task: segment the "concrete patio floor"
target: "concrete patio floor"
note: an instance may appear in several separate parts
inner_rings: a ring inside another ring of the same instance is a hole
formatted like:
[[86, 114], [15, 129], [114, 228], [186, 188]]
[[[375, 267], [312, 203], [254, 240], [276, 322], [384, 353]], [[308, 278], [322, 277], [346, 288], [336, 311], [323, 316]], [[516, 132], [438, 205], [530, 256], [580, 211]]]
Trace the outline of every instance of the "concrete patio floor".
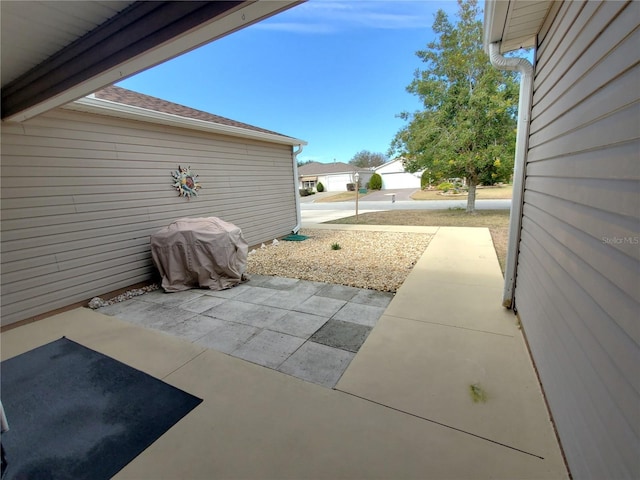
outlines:
[[[166, 294], [153, 294], [130, 311], [155, 311], [155, 316], [139, 316], [137, 324], [87, 309], [77, 309], [3, 332], [1, 342], [3, 360], [64, 336], [201, 397], [205, 400], [120, 472], [115, 478], [248, 479], [356, 479], [567, 478], [567, 473], [531, 360], [513, 314], [500, 306], [502, 276], [487, 228], [434, 228], [431, 243], [391, 302], [381, 309], [383, 313], [333, 388], [330, 381], [304, 380], [277, 370], [294, 356], [289, 354], [278, 367], [261, 358], [222, 353], [225, 347], [197, 339], [236, 338], [232, 335], [212, 335], [206, 323], [216, 316], [200, 315], [224, 305], [243, 309], [244, 301], [201, 294], [181, 303], [183, 328], [176, 325], [173, 334], [150, 327], [167, 324], [163, 312], [174, 307]], [[316, 343], [308, 333], [315, 324], [302, 322], [304, 333], [301, 337], [278, 331], [281, 317], [254, 317], [255, 338], [269, 331], [256, 351], [267, 348], [278, 334], [289, 335], [302, 345]], [[246, 295], [264, 302], [284, 294], [244, 289]], [[325, 286], [302, 284], [311, 298], [320, 295]], [[473, 402], [471, 386], [486, 394], [484, 401]], [[251, 288], [271, 289], [265, 276]], [[235, 308], [217, 308], [220, 316], [234, 315]], [[225, 332], [225, 324], [215, 324], [212, 332]], [[356, 325], [352, 314], [339, 320]], [[389, 231], [394, 227], [368, 227]]]
[[136, 325], [151, 328], [181, 337], [195, 343], [326, 387], [333, 388], [393, 298], [392, 293], [287, 278], [252, 275], [250, 281], [227, 290], [215, 291], [203, 289], [169, 293], [159, 290], [96, 310]]

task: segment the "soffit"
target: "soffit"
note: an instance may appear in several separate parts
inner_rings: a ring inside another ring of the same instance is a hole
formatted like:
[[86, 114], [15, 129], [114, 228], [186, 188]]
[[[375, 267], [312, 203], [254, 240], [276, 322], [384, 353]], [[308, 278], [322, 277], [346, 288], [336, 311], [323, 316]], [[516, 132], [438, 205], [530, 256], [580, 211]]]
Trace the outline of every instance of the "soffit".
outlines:
[[501, 42], [501, 53], [524, 48], [535, 47], [537, 35], [541, 28], [552, 4], [552, 0], [486, 0], [485, 5], [484, 32], [484, 46], [487, 50], [490, 43]]
[[189, 1], [20, 1], [2, 0], [0, 4], [2, 60], [2, 116], [4, 120], [22, 121], [51, 109], [70, 102], [167, 60], [299, 4], [305, 0], [254, 0], [199, 2]]

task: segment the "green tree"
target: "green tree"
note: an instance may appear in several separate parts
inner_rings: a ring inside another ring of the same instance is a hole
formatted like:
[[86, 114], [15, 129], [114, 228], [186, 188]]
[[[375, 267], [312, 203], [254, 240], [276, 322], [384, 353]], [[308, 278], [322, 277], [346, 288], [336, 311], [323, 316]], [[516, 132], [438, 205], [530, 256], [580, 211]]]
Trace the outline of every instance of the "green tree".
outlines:
[[366, 150], [362, 150], [354, 155], [354, 156], [349, 162], [350, 165], [361, 168], [370, 168], [379, 166], [387, 162], [388, 157], [382, 153], [374, 153]]
[[425, 64], [424, 70], [417, 70], [407, 91], [419, 97], [425, 108], [421, 111], [399, 114], [410, 123], [398, 132], [392, 142], [389, 154], [405, 157], [405, 169], [412, 172], [427, 168], [436, 177], [449, 178], [456, 177], [465, 178], [469, 188], [466, 212], [475, 212], [475, 189], [482, 179], [494, 178], [512, 170], [515, 141], [518, 88], [515, 73], [501, 71], [491, 66], [489, 60], [482, 47], [482, 26], [476, 0], [458, 0], [458, 18], [455, 24], [451, 23], [443, 10], [437, 12], [433, 28], [437, 39], [427, 44], [427, 49], [415, 53]]

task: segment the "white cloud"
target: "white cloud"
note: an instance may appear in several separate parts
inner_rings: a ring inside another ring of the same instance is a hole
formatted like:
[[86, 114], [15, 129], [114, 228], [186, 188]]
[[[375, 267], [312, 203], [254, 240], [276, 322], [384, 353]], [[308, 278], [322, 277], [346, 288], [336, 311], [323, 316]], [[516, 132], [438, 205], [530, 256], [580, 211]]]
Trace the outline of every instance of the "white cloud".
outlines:
[[451, 16], [457, 9], [457, 4], [452, 1], [384, 0], [352, 0], [348, 1], [334, 0], [311, 0], [258, 24], [256, 28], [286, 31], [298, 33], [325, 34], [343, 30], [364, 29], [417, 29], [430, 28], [433, 22], [434, 14], [441, 8], [446, 10]]

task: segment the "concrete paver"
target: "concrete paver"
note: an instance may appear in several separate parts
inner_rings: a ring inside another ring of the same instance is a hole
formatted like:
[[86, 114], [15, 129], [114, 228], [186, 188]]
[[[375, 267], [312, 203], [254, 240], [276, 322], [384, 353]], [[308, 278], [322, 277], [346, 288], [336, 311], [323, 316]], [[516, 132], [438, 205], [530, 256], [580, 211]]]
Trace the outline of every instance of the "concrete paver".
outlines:
[[347, 303], [346, 301], [329, 298], [321, 298], [314, 296], [304, 301], [295, 308], [296, 311], [330, 317], [334, 315]]
[[306, 340], [279, 332], [275, 332], [268, 330], [263, 330], [232, 352], [234, 356], [271, 368], [276, 369], [299, 348]]
[[340, 300], [350, 301], [360, 291], [357, 288], [348, 286], [327, 284], [320, 292], [316, 293], [319, 296], [332, 298]]
[[306, 339], [308, 338], [328, 321], [330, 317], [324, 317], [316, 315], [298, 312], [289, 312], [284, 317], [280, 318], [276, 321], [270, 322], [267, 326], [268, 329], [273, 331], [280, 332]]
[[[142, 327], [153, 328], [209, 348], [274, 369], [297, 352], [310, 337], [341, 311], [345, 326], [352, 325], [351, 332], [347, 327], [333, 333], [334, 339], [339, 333], [345, 337], [342, 342], [333, 341], [331, 352], [341, 349], [350, 355], [332, 354], [338, 358], [321, 362], [318, 375], [303, 374], [305, 380], [319, 382], [323, 385], [333, 387], [344, 371], [371, 328], [384, 312], [384, 308], [349, 302], [342, 297], [356, 297], [361, 301], [368, 300], [376, 304], [387, 305], [389, 294], [350, 287], [330, 288], [335, 286], [313, 281], [255, 275], [247, 282], [227, 290], [217, 291], [198, 289], [172, 293], [156, 291], [99, 310]], [[310, 357], [301, 353], [296, 358], [301, 361], [309, 361]], [[292, 369], [297, 364], [295, 359], [287, 364]], [[358, 339], [352, 338], [355, 331], [360, 332]], [[328, 372], [327, 368], [335, 368], [334, 372]], [[366, 323], [368, 328], [357, 324]]]
[[225, 324], [226, 323], [222, 320], [202, 315], [196, 315], [183, 321], [169, 325], [163, 330], [169, 333], [181, 337], [193, 342], [201, 338]]
[[225, 301], [225, 299], [220, 297], [215, 297], [208, 295], [202, 295], [193, 299], [186, 303], [180, 305], [181, 308], [189, 311], [197, 313], [201, 313], [215, 306], [219, 305]]
[[215, 319], [221, 322], [218, 326], [214, 328], [208, 333], [195, 341], [196, 344], [219, 351], [224, 353], [231, 354], [256, 335], [261, 332], [261, 329], [247, 325]]
[[[293, 289], [288, 291], [284, 290], [274, 290], [278, 293], [268, 298], [261, 300], [260, 304], [280, 308], [287, 310], [292, 310], [313, 296], [311, 293], [304, 291], [300, 292]], [[311, 313], [320, 315], [320, 312], [309, 312]]]
[[370, 290], [360, 290], [351, 300], [352, 302], [371, 306], [382, 307], [387, 308], [394, 296], [394, 294], [386, 292], [377, 292]]
[[310, 341], [355, 353], [360, 349], [372, 329], [366, 326], [334, 319], [332, 319], [327, 322], [316, 332], [310, 337]]
[[330, 388], [333, 388], [347, 367], [356, 354], [342, 349], [320, 344], [311, 341], [305, 343], [294, 353], [286, 360], [282, 364], [278, 369], [279, 371], [310, 382]]
[[284, 310], [262, 305], [251, 304], [231, 299], [202, 313], [204, 315], [238, 323], [247, 324], [259, 328], [265, 328], [271, 322], [283, 317], [287, 312]]
[[355, 303], [355, 297], [351, 302], [342, 307], [332, 318], [370, 327], [375, 326], [381, 316], [384, 312], [386, 308], [364, 304]]

